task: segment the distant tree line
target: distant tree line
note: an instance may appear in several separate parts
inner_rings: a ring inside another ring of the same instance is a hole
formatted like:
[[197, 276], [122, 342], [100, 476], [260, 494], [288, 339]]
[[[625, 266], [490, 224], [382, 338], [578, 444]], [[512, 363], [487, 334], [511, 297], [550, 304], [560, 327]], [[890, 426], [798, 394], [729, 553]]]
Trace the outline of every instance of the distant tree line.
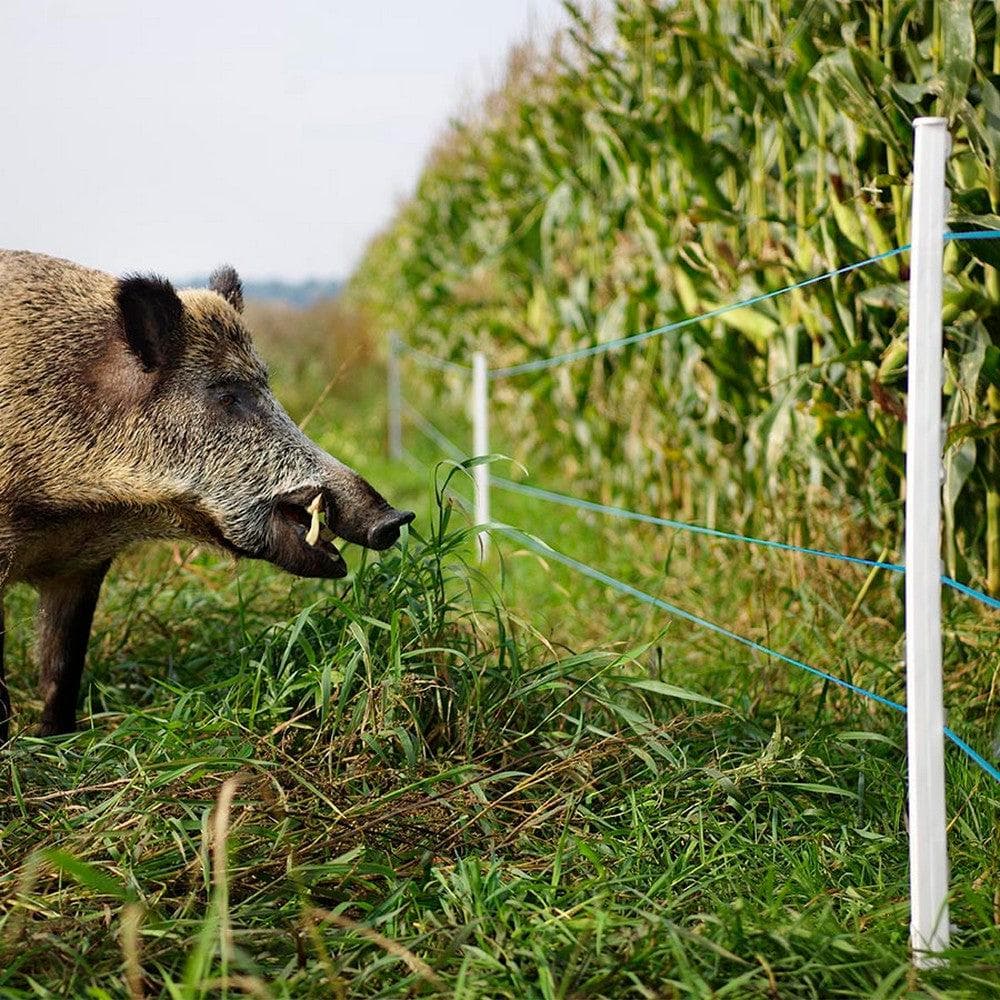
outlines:
[[[293, 282], [278, 280], [244, 280], [243, 284], [245, 297], [253, 300], [283, 303], [298, 308], [308, 308], [323, 300], [337, 298], [343, 286], [343, 282], [337, 279], [310, 279], [298, 282]], [[176, 281], [177, 287], [205, 287], [208, 283], [208, 275]]]

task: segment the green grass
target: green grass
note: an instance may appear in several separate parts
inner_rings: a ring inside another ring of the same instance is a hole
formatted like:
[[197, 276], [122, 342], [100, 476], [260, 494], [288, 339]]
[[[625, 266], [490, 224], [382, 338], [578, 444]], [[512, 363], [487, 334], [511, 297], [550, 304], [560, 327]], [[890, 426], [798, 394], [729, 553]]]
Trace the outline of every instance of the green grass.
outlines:
[[[116, 570], [95, 623], [81, 732], [65, 739], [33, 739], [28, 592], [16, 591], [9, 605], [9, 669], [20, 714], [0, 798], [0, 996], [544, 997], [986, 997], [1000, 994], [998, 787], [954, 751], [947, 754], [955, 948], [948, 967], [916, 975], [907, 962], [907, 863], [903, 728], [899, 716], [638, 605], [498, 538], [492, 562], [479, 569], [461, 509], [433, 501], [448, 472], [404, 469], [372, 455], [381, 439], [377, 372], [319, 411], [310, 430], [420, 516], [404, 545], [380, 558], [349, 554], [355, 573], [339, 585], [293, 580], [266, 567], [163, 546], [128, 556]], [[860, 594], [865, 574], [697, 541], [498, 495], [496, 516], [648, 590], [892, 697], [901, 695], [898, 600], [891, 580]], [[993, 620], [963, 603], [948, 601], [948, 696], [952, 725], [988, 750], [995, 722]], [[832, 544], [851, 542], [842, 532], [831, 516], [825, 526]]]

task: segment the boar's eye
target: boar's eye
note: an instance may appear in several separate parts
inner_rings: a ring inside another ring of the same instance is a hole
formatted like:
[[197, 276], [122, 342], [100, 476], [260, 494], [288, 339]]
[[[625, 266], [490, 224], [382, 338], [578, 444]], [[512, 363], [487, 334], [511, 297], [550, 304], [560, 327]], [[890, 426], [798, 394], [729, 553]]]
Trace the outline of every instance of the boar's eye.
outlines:
[[254, 396], [253, 391], [249, 386], [233, 383], [223, 383], [212, 387], [211, 394], [215, 402], [225, 411], [229, 414], [236, 415], [249, 413], [253, 407]]

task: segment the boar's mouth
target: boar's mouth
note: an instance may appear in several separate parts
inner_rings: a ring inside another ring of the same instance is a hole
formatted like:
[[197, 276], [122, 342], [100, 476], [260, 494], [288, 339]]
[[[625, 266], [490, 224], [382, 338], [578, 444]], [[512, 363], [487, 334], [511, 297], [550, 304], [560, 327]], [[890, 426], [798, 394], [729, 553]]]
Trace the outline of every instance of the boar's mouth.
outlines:
[[336, 523], [333, 516], [334, 507], [326, 493], [314, 487], [277, 497], [273, 505], [268, 524], [265, 549], [261, 557], [290, 572], [303, 577], [343, 578], [349, 569], [334, 542], [335, 534], [328, 525], [321, 525], [318, 538], [309, 538], [314, 519], [309, 507], [319, 495], [319, 512], [327, 515], [329, 521]]
[[[213, 517], [193, 503], [183, 522], [187, 533], [194, 537], [206, 539], [238, 557], [265, 560], [293, 574], [305, 577], [334, 579], [344, 577], [349, 570], [335, 543], [337, 537], [376, 550], [386, 550], [398, 540], [401, 528], [415, 520], [414, 512], [396, 510], [369, 488], [371, 496], [376, 502], [358, 516], [343, 518], [339, 515], [333, 493], [322, 487], [312, 486], [281, 495], [266, 503], [263, 511], [254, 511], [262, 515], [264, 522], [263, 538], [250, 544], [239, 542]], [[318, 515], [325, 515], [326, 524], [314, 522], [312, 508], [315, 503]]]
[[261, 557], [294, 574], [307, 577], [340, 578], [347, 574], [347, 566], [335, 543], [337, 536], [375, 550], [386, 550], [397, 541], [402, 526], [412, 522], [415, 515], [411, 512], [395, 510], [368, 487], [370, 498], [376, 501], [359, 517], [342, 517], [333, 494], [330, 490], [312, 486], [278, 496], [273, 502], [268, 522], [265, 550]]

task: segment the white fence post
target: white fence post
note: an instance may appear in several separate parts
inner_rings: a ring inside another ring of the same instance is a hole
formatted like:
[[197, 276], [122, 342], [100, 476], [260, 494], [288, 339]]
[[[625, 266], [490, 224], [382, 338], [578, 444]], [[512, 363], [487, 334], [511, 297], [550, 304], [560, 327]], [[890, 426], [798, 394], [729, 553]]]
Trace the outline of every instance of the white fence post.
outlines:
[[920, 968], [940, 963], [933, 955], [949, 945], [948, 872], [944, 764], [944, 723], [941, 636], [941, 402], [943, 254], [946, 201], [945, 166], [950, 149], [950, 138], [944, 118], [919, 118], [914, 121], [915, 143], [911, 222], [911, 269], [909, 291], [909, 332], [905, 515], [905, 630], [911, 920], [912, 961]]
[[401, 395], [401, 383], [399, 337], [395, 331], [389, 335], [389, 351], [387, 367], [387, 377], [388, 425], [387, 432], [389, 457], [394, 460], [402, 458]]
[[[486, 354], [478, 350], [473, 356], [472, 389], [473, 457], [489, 455], [488, 371]], [[490, 521], [489, 471], [488, 464], [484, 463], [473, 468], [475, 498], [474, 509], [475, 525], [484, 525]], [[488, 552], [489, 542], [487, 533], [479, 533], [480, 558], [485, 558]]]

